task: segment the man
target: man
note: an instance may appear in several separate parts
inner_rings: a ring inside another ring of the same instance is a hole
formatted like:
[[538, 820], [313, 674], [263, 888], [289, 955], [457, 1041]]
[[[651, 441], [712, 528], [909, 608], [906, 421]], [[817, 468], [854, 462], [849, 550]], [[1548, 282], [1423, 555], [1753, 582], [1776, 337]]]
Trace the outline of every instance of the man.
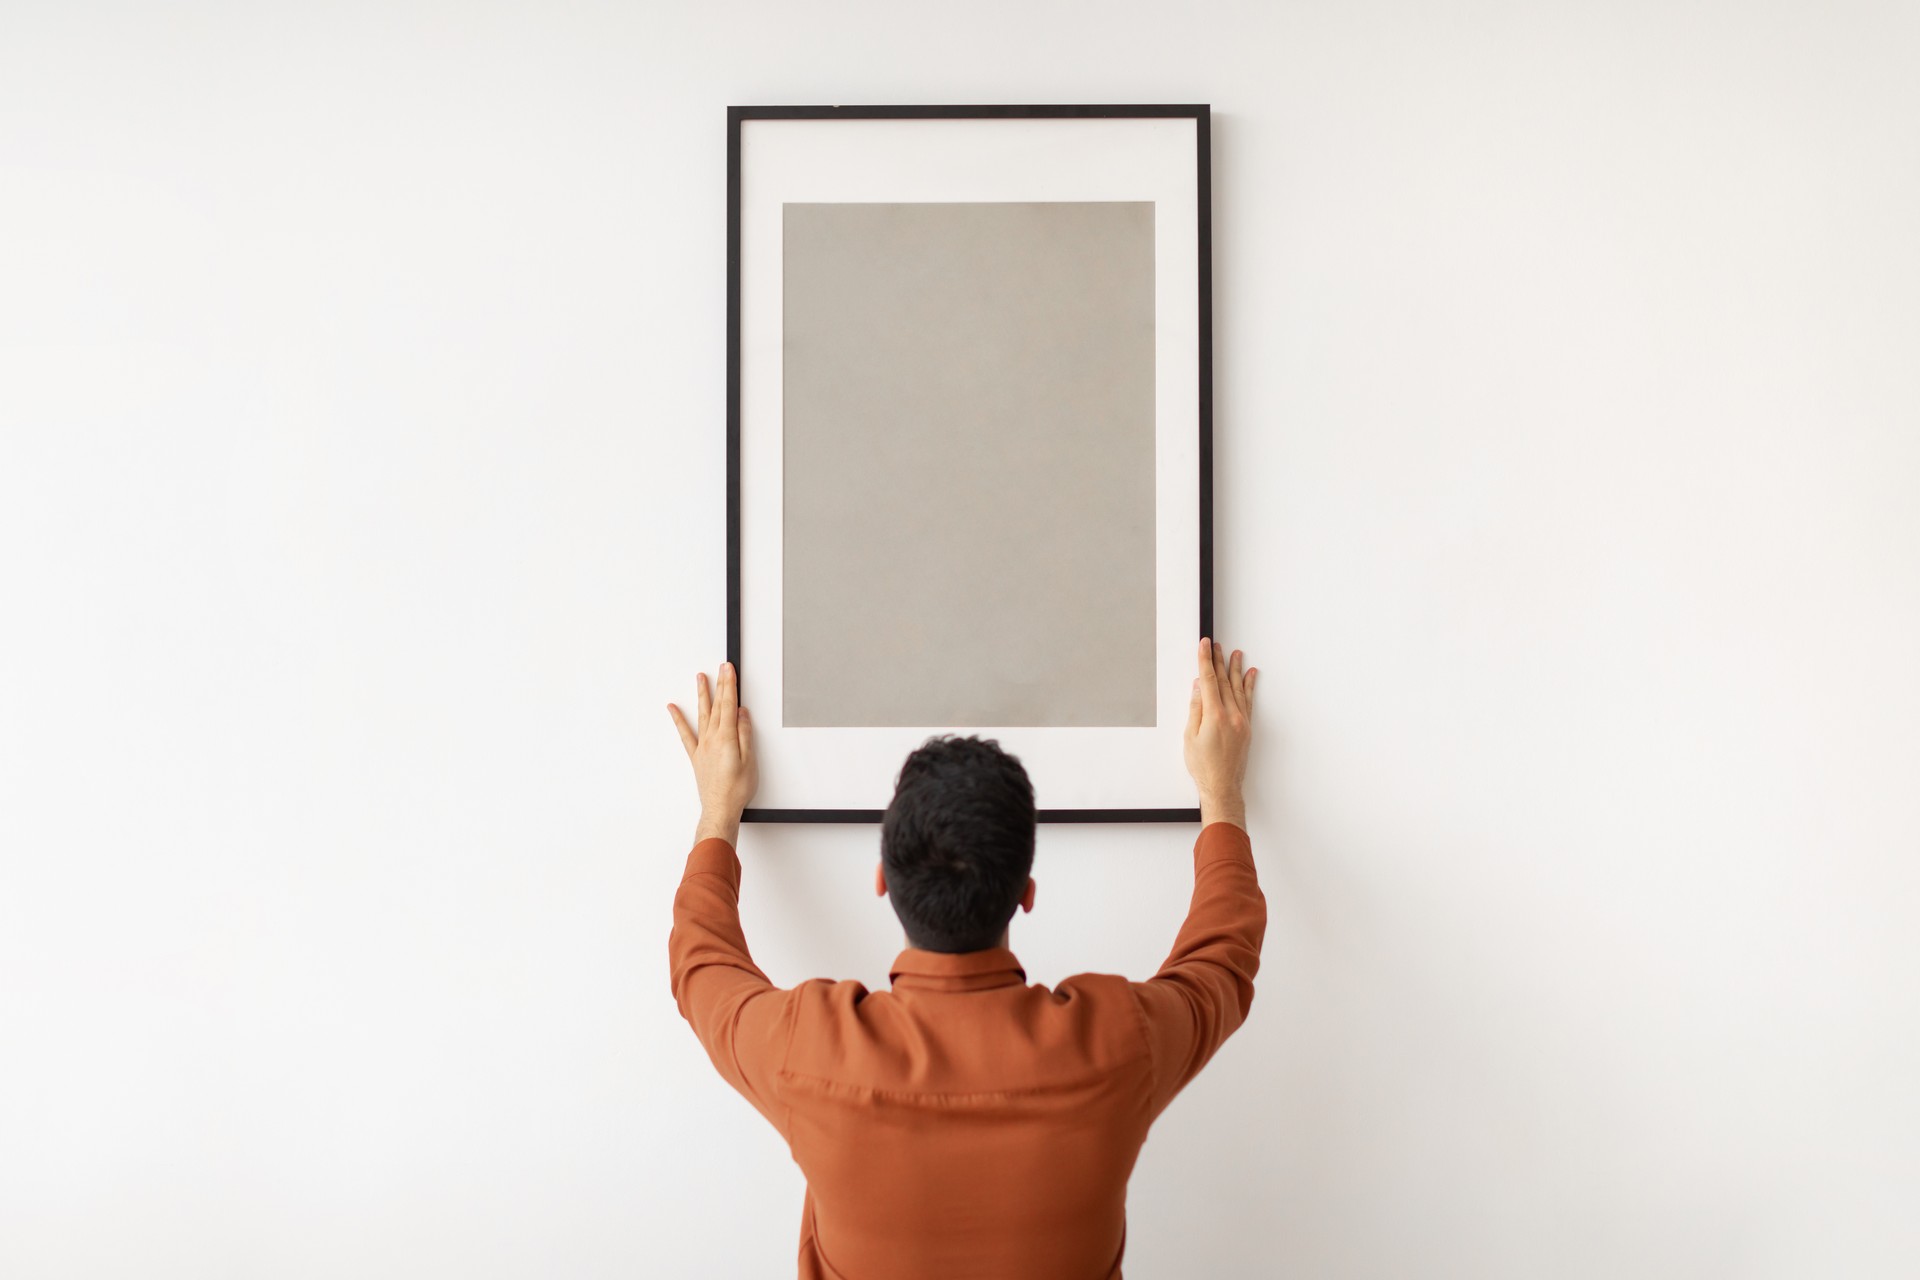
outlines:
[[885, 992], [823, 979], [777, 989], [752, 961], [738, 920], [737, 826], [758, 782], [750, 722], [731, 665], [722, 665], [715, 697], [703, 672], [697, 676], [697, 727], [668, 705], [695, 770], [703, 810], [676, 903], [669, 946], [673, 995], [721, 1074], [779, 1130], [807, 1179], [799, 1255], [800, 1280], [1118, 1280], [1125, 1241], [1125, 1186], [1150, 1124], [1247, 1016], [1267, 915], [1251, 856], [1242, 797], [1256, 671], [1202, 639], [1183, 748], [1202, 809], [1191, 910], [1165, 965], [1145, 983], [1107, 975], [1076, 975], [1054, 989], [1030, 984], [1006, 943], [1012, 914], [1033, 908], [1034, 795], [1023, 768], [990, 741], [936, 737], [907, 758], [882, 825], [877, 891], [889, 897], [907, 936]]

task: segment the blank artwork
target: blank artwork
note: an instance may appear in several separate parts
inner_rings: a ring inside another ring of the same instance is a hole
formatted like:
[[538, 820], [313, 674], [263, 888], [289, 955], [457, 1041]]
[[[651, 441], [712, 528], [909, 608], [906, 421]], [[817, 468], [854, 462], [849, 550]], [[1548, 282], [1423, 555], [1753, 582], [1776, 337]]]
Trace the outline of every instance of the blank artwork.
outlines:
[[783, 722], [789, 726], [1153, 726], [1156, 652], [1154, 209], [1152, 202], [788, 204], [784, 205]]

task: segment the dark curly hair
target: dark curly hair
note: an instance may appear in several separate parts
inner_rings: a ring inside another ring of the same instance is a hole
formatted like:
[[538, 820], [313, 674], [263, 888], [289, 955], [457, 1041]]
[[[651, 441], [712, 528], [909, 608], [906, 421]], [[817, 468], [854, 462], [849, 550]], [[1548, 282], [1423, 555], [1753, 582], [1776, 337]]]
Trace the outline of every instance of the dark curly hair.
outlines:
[[913, 948], [954, 954], [996, 947], [1023, 894], [1034, 857], [1036, 811], [1032, 785], [1021, 763], [992, 740], [939, 734], [909, 754], [897, 777], [895, 794], [884, 815], [881, 832], [882, 858], [891, 902]]

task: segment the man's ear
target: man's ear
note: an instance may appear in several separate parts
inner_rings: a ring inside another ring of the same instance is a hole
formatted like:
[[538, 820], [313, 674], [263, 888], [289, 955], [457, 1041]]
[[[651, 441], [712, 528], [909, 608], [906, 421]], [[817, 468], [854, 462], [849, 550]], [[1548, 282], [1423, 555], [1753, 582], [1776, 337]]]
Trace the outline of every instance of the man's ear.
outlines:
[[1036, 895], [1036, 883], [1030, 876], [1019, 903], [1021, 909], [1026, 912], [1032, 912]]
[[875, 886], [877, 895], [885, 896], [888, 890], [883, 861], [876, 864]]

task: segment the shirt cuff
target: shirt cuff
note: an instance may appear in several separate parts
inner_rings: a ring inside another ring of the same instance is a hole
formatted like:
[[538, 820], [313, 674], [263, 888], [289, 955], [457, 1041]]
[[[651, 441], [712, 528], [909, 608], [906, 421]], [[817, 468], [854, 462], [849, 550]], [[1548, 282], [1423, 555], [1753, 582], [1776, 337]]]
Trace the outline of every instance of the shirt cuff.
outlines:
[[1194, 852], [1196, 869], [1213, 862], [1230, 859], [1244, 861], [1251, 860], [1250, 834], [1238, 825], [1229, 821], [1217, 820], [1203, 827], [1196, 841]]
[[709, 837], [696, 843], [689, 855], [683, 879], [704, 873], [718, 875], [737, 891], [740, 877], [740, 866], [735, 849], [728, 841], [719, 837]]

